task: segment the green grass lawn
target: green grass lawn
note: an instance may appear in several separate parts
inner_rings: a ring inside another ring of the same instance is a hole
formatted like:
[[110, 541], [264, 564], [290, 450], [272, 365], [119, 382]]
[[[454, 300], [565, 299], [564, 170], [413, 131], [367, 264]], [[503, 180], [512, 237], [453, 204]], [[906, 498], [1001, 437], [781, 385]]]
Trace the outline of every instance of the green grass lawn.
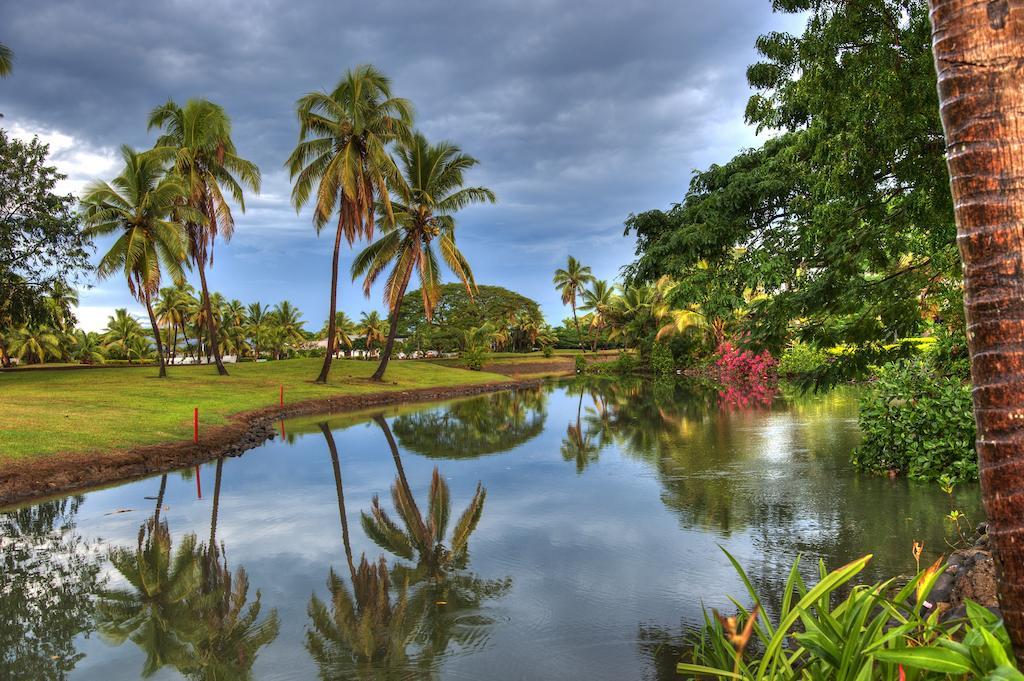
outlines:
[[191, 439], [193, 407], [200, 409], [200, 427], [224, 424], [230, 415], [278, 404], [279, 386], [284, 385], [286, 403], [342, 395], [485, 383], [506, 380], [507, 376], [443, 366], [431, 362], [403, 361], [390, 363], [384, 384], [368, 381], [377, 363], [359, 360], [335, 360], [328, 385], [314, 384], [322, 359], [299, 359], [286, 361], [229, 365], [230, 377], [219, 377], [213, 365], [169, 367], [168, 378], [158, 379], [156, 367], [69, 370], [65, 371], [20, 371], [0, 373], [0, 407], [3, 423], [0, 433], [0, 461], [65, 452], [91, 452], [129, 448], [133, 446]]

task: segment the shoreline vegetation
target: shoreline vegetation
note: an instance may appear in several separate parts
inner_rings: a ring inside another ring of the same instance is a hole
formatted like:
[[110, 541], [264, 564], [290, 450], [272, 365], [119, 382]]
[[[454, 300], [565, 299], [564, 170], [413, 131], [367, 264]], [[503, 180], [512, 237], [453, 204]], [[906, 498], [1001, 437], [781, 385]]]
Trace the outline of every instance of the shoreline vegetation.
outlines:
[[[482, 372], [429, 361], [394, 362], [386, 382], [370, 380], [376, 363], [357, 360], [338, 360], [326, 386], [309, 381], [310, 369], [321, 360], [314, 358], [234, 365], [230, 378], [218, 377], [212, 364], [179, 368], [167, 379], [159, 380], [150, 372], [105, 370], [43, 371], [21, 370], [0, 375], [7, 412], [4, 450], [0, 454], [0, 508], [38, 499], [132, 479], [243, 452], [274, 436], [280, 419], [308, 414], [349, 412], [383, 405], [439, 400], [536, 384], [545, 378], [575, 374], [575, 355], [507, 357], [497, 356], [486, 363]], [[199, 444], [192, 442], [192, 415], [197, 406], [200, 413]], [[608, 354], [589, 358], [593, 361], [608, 361]], [[279, 405], [283, 386], [284, 406]]]

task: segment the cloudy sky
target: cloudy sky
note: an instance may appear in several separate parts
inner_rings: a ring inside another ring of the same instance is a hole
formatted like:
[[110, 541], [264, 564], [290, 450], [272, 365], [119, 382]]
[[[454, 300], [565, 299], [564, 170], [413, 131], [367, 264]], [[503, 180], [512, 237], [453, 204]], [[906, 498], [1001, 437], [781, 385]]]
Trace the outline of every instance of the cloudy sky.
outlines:
[[[504, 285], [539, 300], [550, 322], [567, 315], [550, 283], [552, 273], [571, 253], [592, 267], [597, 276], [612, 279], [633, 256], [633, 241], [623, 237], [623, 221], [629, 214], [680, 200], [693, 170], [726, 159], [757, 140], [741, 115], [749, 92], [744, 77], [758, 33], [798, 29], [799, 17], [772, 14], [769, 0], [476, 1], [388, 0], [361, 3], [339, 0], [229, 2], [225, 0], [116, 1], [0, 0], [0, 41], [16, 51], [14, 76], [0, 83], [1, 124], [18, 136], [38, 135], [50, 143], [54, 161], [69, 177], [65, 189], [77, 192], [89, 180], [114, 176], [118, 145], [149, 146], [156, 138], [144, 128], [148, 111], [164, 101], [203, 97], [221, 103], [232, 117], [239, 153], [259, 164], [264, 178], [262, 195], [249, 199], [246, 214], [236, 213], [236, 234], [230, 244], [218, 244], [210, 285], [230, 298], [271, 303], [287, 298], [300, 307], [310, 329], [318, 329], [327, 315], [331, 236], [316, 237], [308, 208], [297, 214], [289, 202], [290, 184], [282, 164], [297, 140], [294, 101], [306, 91], [331, 88], [348, 67], [369, 61], [391, 76], [395, 93], [415, 102], [418, 128], [431, 139], [450, 139], [481, 161], [468, 180], [494, 189], [500, 203], [468, 209], [459, 218], [459, 243], [473, 265], [479, 283]], [[110, 279], [83, 293], [79, 316], [84, 327], [99, 330], [113, 307], [134, 306], [122, 281]], [[379, 290], [367, 301], [357, 286], [345, 284], [338, 305], [352, 315], [381, 305]]]

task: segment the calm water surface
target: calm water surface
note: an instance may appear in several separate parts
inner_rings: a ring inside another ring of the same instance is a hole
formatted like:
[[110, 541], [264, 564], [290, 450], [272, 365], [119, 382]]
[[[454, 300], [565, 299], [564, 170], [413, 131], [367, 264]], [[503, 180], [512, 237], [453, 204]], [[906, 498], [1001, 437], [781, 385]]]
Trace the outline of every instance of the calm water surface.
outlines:
[[[943, 517], [953, 507], [978, 516], [978, 496], [969, 490], [948, 497], [938, 487], [857, 475], [847, 461], [857, 441], [855, 394], [847, 392], [776, 400], [770, 408], [736, 409], [686, 387], [601, 382], [561, 385], [365, 415], [286, 421], [282, 436], [241, 457], [0, 514], [0, 679], [182, 679], [343, 679], [668, 679], [682, 635], [701, 620], [701, 606], [728, 608], [727, 593], [742, 596], [742, 587], [719, 546], [735, 554], [771, 602], [792, 560], [801, 553], [809, 576], [820, 558], [833, 566], [873, 552], [869, 578], [912, 571], [911, 541], [922, 538], [934, 554], [944, 550]], [[445, 525], [443, 545], [419, 550], [405, 538], [410, 528], [435, 535]], [[448, 502], [427, 503], [434, 468], [448, 490]], [[478, 482], [487, 490], [481, 510], [473, 504]]]

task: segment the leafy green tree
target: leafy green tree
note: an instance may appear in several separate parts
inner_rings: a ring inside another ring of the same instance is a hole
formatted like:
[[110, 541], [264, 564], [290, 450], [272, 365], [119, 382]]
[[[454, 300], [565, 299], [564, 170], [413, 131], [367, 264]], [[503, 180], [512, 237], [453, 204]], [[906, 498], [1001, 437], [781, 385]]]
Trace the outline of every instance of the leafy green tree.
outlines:
[[286, 300], [277, 304], [271, 313], [274, 325], [281, 331], [288, 344], [297, 345], [306, 340], [301, 311], [296, 307]]
[[543, 325], [543, 318], [536, 301], [499, 286], [477, 285], [471, 295], [462, 284], [441, 284], [432, 315], [428, 320], [424, 307], [421, 290], [414, 290], [405, 297], [399, 311], [399, 335], [419, 338], [429, 349], [452, 350], [461, 347], [465, 331], [489, 323], [492, 328], [508, 328], [510, 335], [509, 347], [523, 352], [532, 348]]
[[234, 220], [227, 196], [237, 203], [241, 211], [245, 211], [243, 186], [258, 194], [261, 182], [260, 171], [255, 164], [239, 156], [231, 137], [231, 120], [221, 106], [204, 99], [189, 99], [183, 108], [171, 100], [150, 112], [148, 128], [160, 128], [163, 132], [156, 142], [156, 147], [170, 149], [174, 151], [174, 170], [186, 187], [185, 203], [192, 211], [180, 218], [186, 229], [189, 257], [199, 271], [207, 339], [220, 375], [227, 375], [218, 347], [217, 319], [214, 314], [206, 279], [206, 268], [213, 265], [215, 241], [218, 235], [228, 242], [234, 231]]
[[116, 308], [113, 315], [109, 316], [102, 336], [104, 347], [120, 358], [125, 358], [128, 346], [137, 338], [143, 337], [144, 332], [138, 320], [127, 312], [127, 308]]
[[246, 315], [247, 321], [246, 332], [252, 344], [255, 359], [260, 359], [260, 349], [271, 324], [272, 321], [269, 306], [265, 306], [257, 301], [248, 306]]
[[139, 153], [124, 145], [120, 151], [126, 167], [111, 183], [97, 182], [88, 187], [82, 203], [89, 236], [117, 236], [116, 240], [96, 267], [99, 278], [107, 278], [118, 272], [123, 273], [133, 296], [146, 306], [159, 357], [160, 377], [166, 377], [166, 368], [159, 328], [152, 306], [152, 298], [159, 290], [162, 270], [166, 270], [173, 282], [184, 281], [183, 263], [186, 257], [182, 226], [176, 219], [200, 218], [186, 207], [177, 206], [188, 189], [177, 176], [165, 173], [166, 154], [155, 151]]
[[590, 288], [584, 288], [581, 292], [583, 303], [579, 310], [591, 314], [590, 328], [592, 336], [592, 350], [596, 351], [599, 338], [606, 325], [606, 312], [613, 302], [614, 296], [614, 286], [607, 281], [594, 279]]
[[[28, 324], [45, 324], [61, 328], [74, 323], [69, 309], [63, 310], [61, 319], [55, 319], [51, 298], [47, 294], [59, 290], [69, 290], [70, 286], [89, 266], [91, 239], [82, 230], [79, 216], [74, 209], [77, 200], [72, 194], [60, 195], [54, 192], [57, 183], [66, 177], [47, 164], [48, 146], [36, 139], [26, 142], [10, 138], [5, 130], [0, 129], [0, 330], [7, 332]], [[5, 347], [0, 343], [0, 364], [9, 365]]]
[[366, 351], [370, 352], [375, 344], [379, 345], [385, 341], [387, 334], [387, 329], [386, 322], [382, 319], [377, 311], [373, 310], [368, 313], [363, 312], [356, 328], [358, 334], [363, 337]]
[[[331, 92], [311, 92], [296, 102], [300, 127], [298, 144], [286, 163], [294, 180], [292, 201], [297, 211], [315, 195], [313, 220], [318, 235], [337, 210], [337, 225], [333, 252], [327, 347], [335, 347], [334, 315], [337, 309], [337, 293], [340, 246], [343, 236], [351, 246], [358, 237], [371, 238], [374, 230], [376, 202], [380, 203], [389, 224], [393, 222], [389, 195], [391, 186], [398, 178], [398, 170], [388, 151], [389, 143], [407, 136], [412, 122], [413, 110], [410, 102], [392, 95], [389, 79], [371, 65], [362, 65], [348, 72]], [[330, 370], [333, 354], [327, 351], [317, 383], [325, 383]]]
[[563, 305], [567, 304], [571, 305], [574, 321], [579, 342], [580, 351], [584, 349], [582, 333], [577, 313], [577, 299], [584, 287], [594, 279], [589, 266], [584, 266], [572, 256], [568, 256], [567, 267], [556, 269], [553, 280], [556, 289], [560, 292]]
[[637, 235], [637, 260], [628, 271], [630, 283], [654, 282], [667, 273], [680, 283], [673, 302], [679, 310], [697, 304], [709, 319], [728, 318], [751, 290], [764, 293], [751, 303], [736, 332], [751, 343], [778, 350], [794, 336], [822, 347], [848, 343], [860, 352], [832, 365], [838, 371], [857, 371], [891, 353], [879, 344], [918, 334], [926, 320], [922, 305], [961, 285], [952, 208], [945, 172], [945, 148], [937, 103], [927, 3], [923, 0], [875, 0], [852, 3], [839, 0], [789, 0], [774, 4], [778, 11], [808, 13], [803, 34], [770, 33], [755, 42], [762, 60], [748, 68], [748, 80], [755, 91], [746, 108], [746, 122], [772, 134], [768, 142], [694, 175], [683, 202], [667, 211], [651, 211], [630, 217], [625, 226]]
[[417, 132], [406, 142], [399, 143], [397, 150], [398, 162], [401, 173], [391, 184], [391, 210], [393, 219], [383, 227], [384, 234], [356, 257], [351, 268], [353, 279], [364, 275], [363, 291], [368, 297], [372, 285], [387, 268], [391, 268], [384, 289], [385, 304], [390, 318], [389, 330], [379, 366], [372, 376], [373, 380], [382, 380], [393, 349], [398, 328], [400, 307], [414, 272], [418, 275], [424, 312], [429, 321], [440, 294], [440, 269], [435, 244], [443, 260], [471, 295], [475, 283], [470, 265], [455, 243], [455, 213], [472, 203], [495, 202], [494, 193], [485, 187], [464, 187], [464, 173], [479, 162], [448, 141], [432, 145], [421, 133]]

